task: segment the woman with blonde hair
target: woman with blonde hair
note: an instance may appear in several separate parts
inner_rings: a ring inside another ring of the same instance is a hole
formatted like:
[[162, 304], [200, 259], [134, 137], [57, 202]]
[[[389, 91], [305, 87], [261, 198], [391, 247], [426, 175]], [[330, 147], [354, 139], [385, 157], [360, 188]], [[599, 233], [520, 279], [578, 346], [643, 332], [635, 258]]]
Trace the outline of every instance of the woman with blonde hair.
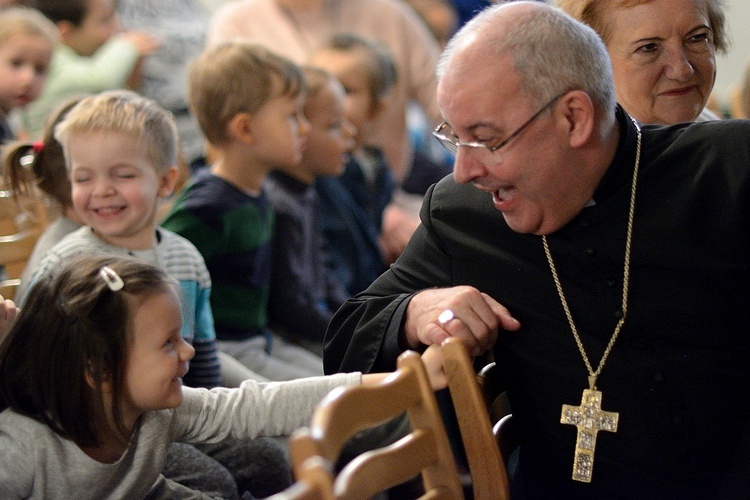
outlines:
[[729, 44], [726, 31], [722, 0], [557, 0], [558, 7], [573, 17], [591, 26], [601, 37], [605, 43], [612, 62], [617, 100], [629, 114], [642, 123], [670, 124], [691, 121], [701, 121], [718, 118], [706, 106], [716, 78], [716, 53], [725, 54]]

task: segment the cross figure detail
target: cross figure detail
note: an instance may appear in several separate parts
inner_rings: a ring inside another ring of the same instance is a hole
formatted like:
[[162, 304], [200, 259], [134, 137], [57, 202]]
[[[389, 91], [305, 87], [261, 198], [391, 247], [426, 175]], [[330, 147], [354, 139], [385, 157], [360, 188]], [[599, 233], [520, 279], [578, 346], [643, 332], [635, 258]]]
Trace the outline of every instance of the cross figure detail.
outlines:
[[583, 482], [591, 482], [597, 434], [600, 431], [616, 432], [619, 416], [618, 412], [609, 412], [601, 410], [602, 392], [592, 389], [584, 389], [580, 406], [575, 406], [563, 404], [560, 423], [577, 426], [578, 431], [574, 459], [572, 479]]

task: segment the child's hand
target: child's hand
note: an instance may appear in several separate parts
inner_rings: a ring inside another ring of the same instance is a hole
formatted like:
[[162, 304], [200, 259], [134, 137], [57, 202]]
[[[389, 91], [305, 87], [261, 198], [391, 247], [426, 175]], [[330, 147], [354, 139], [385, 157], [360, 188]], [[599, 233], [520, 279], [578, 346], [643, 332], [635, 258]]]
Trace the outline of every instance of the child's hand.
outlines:
[[[437, 391], [446, 388], [448, 384], [447, 376], [444, 369], [442, 352], [440, 346], [436, 344], [431, 346], [422, 354], [421, 358], [426, 370], [430, 384], [433, 390]], [[377, 373], [363, 374], [361, 380], [362, 385], [368, 386], [378, 384], [392, 374], [392, 372]]]
[[437, 390], [444, 389], [448, 384], [447, 376], [444, 368], [442, 351], [440, 345], [432, 344], [422, 355], [422, 360], [425, 366], [433, 390]]
[[8, 333], [19, 310], [13, 301], [9, 299], [4, 299], [0, 294], [0, 340]]
[[161, 43], [161, 40], [155, 36], [144, 32], [132, 31], [124, 32], [119, 35], [121, 38], [127, 40], [134, 45], [138, 53], [142, 56], [146, 56], [151, 54], [157, 50]]
[[410, 213], [403, 207], [399, 206], [395, 203], [391, 203], [384, 209], [382, 220], [382, 227], [379, 242], [385, 256], [386, 262], [390, 263], [394, 262], [403, 251], [406, 245], [419, 224], [420, 220], [416, 214]]

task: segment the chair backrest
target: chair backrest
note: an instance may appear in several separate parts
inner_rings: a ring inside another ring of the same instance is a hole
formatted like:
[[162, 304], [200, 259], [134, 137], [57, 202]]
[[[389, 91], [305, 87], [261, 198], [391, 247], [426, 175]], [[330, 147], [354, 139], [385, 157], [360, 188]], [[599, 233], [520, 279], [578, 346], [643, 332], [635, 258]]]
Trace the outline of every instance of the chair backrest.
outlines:
[[510, 498], [509, 484], [505, 465], [492, 429], [488, 408], [481, 390], [470, 358], [462, 342], [457, 337], [450, 337], [441, 344], [442, 354], [450, 392], [467, 458], [472, 482], [472, 490], [475, 498], [480, 499], [489, 498], [503, 500]]
[[407, 412], [411, 426], [411, 432], [393, 444], [362, 453], [346, 464], [334, 480], [334, 496], [338, 499], [364, 499], [403, 483], [421, 474], [425, 491], [424, 498], [464, 499], [458, 473], [435, 397], [419, 354], [408, 350], [399, 357], [396, 370], [376, 386], [341, 387], [331, 392], [316, 408], [309, 429], [303, 429], [294, 434], [290, 443], [293, 466], [297, 476], [302, 464], [311, 456], [319, 456], [335, 464], [344, 445], [358, 432], [380, 424]]
[[494, 424], [512, 411], [506, 394], [500, 370], [493, 360], [482, 367], [477, 375], [477, 379], [488, 409], [490, 414], [490, 421]]
[[20, 283], [20, 277], [37, 240], [48, 224], [48, 216], [43, 201], [34, 198], [14, 197], [12, 191], [0, 190], [0, 295], [6, 298], [14, 298], [15, 289]]
[[333, 489], [333, 476], [330, 468], [330, 464], [321, 457], [314, 456], [307, 459], [301, 466], [297, 472], [297, 479], [295, 483], [285, 490], [267, 498], [267, 500], [334, 500]]
[[493, 433], [498, 444], [507, 471], [512, 452], [520, 445], [519, 429], [517, 421], [513, 419], [512, 410], [506, 394], [504, 390], [499, 368], [495, 362], [490, 362], [481, 369], [477, 377], [486, 406], [489, 410]]

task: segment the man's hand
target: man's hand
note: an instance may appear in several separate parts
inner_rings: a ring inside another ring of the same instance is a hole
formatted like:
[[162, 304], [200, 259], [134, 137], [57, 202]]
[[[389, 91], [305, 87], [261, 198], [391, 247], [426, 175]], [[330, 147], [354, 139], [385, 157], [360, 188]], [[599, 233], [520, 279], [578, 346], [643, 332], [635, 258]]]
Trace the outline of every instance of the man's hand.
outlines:
[[460, 338], [472, 357], [482, 354], [493, 346], [497, 338], [499, 327], [505, 330], [517, 330], [521, 325], [506, 308], [486, 294], [471, 286], [458, 286], [449, 288], [428, 289], [418, 293], [411, 300], [407, 308], [402, 339], [408, 348], [417, 349], [422, 345], [440, 344], [445, 339], [452, 336]]

